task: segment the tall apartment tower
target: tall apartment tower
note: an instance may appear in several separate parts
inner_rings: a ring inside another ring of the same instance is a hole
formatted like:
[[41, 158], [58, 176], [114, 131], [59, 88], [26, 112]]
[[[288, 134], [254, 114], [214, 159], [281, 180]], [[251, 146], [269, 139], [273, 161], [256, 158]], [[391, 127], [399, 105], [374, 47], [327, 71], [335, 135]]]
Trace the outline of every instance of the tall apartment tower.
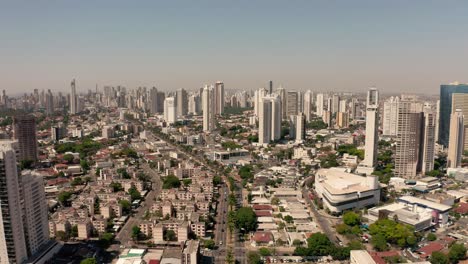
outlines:
[[330, 112], [331, 110], [332, 114], [334, 114], [338, 112], [339, 111], [339, 107], [340, 97], [338, 94], [334, 94], [332, 97], [332, 102]]
[[464, 139], [465, 132], [463, 111], [460, 109], [456, 109], [454, 113], [452, 113], [450, 123], [450, 131], [448, 152], [447, 161], [447, 167], [452, 168], [458, 168], [461, 164], [461, 160], [463, 152], [465, 137]]
[[178, 89], [176, 93], [176, 102], [177, 112], [177, 116], [183, 116], [187, 115], [188, 111], [188, 100], [187, 93], [185, 89], [181, 88], [182, 89]]
[[312, 118], [312, 114], [313, 96], [313, 92], [312, 92], [309, 90], [304, 93], [303, 102], [303, 111], [305, 115], [306, 122], [310, 122]]
[[280, 85], [279, 89], [278, 87], [276, 94], [277, 93], [280, 98], [282, 106], [281, 105], [282, 113], [282, 120], [287, 120], [287, 93], [285, 89]]
[[200, 105], [201, 105], [200, 101], [200, 97], [197, 92], [197, 94], [193, 94], [189, 96], [188, 103], [188, 111], [190, 114], [197, 115], [201, 112], [201, 108]]
[[202, 96], [203, 119], [203, 131], [207, 132], [211, 131], [215, 129], [215, 116], [214, 87], [212, 86], [205, 85]]
[[297, 114], [299, 115], [294, 115], [290, 116], [290, 135], [291, 139], [295, 139], [296, 142], [299, 143], [303, 142], [305, 138], [305, 115], [302, 113]]
[[449, 135], [451, 115], [453, 110], [452, 105], [452, 94], [457, 93], [468, 93], [468, 84], [461, 84], [457, 82], [446, 85], [440, 85], [440, 99], [439, 136], [439, 143], [448, 148], [449, 140]]
[[383, 118], [383, 135], [388, 136], [396, 136], [397, 134], [398, 109], [399, 101], [400, 103], [400, 98], [398, 97], [393, 97], [393, 96], [384, 102], [383, 111], [384, 109]]
[[417, 103], [410, 101], [401, 100], [398, 104], [398, 124], [396, 140], [395, 165], [395, 169], [394, 172], [396, 177], [408, 178], [412, 178], [416, 177], [421, 154], [420, 151], [422, 130], [422, 113]]
[[169, 97], [164, 99], [164, 118], [167, 123], [172, 124], [176, 122], [177, 120], [177, 113], [175, 99], [174, 97]]
[[[468, 93], [453, 93], [452, 96], [452, 113], [454, 113], [459, 108], [462, 112], [463, 116], [468, 116]], [[468, 150], [468, 141], [466, 140], [465, 139], [464, 146], [464, 150]], [[468, 126], [468, 118], [464, 118], [464, 127]], [[468, 138], [468, 130], [465, 130], [465, 133], [464, 138]]]
[[271, 142], [280, 138], [281, 134], [281, 127], [282, 115], [281, 117], [282, 109], [282, 105], [280, 97], [276, 95], [262, 97], [260, 101], [259, 112], [259, 144], [267, 144]]
[[271, 95], [273, 92], [273, 81], [270, 80], [269, 83], [269, 94]]
[[152, 87], [150, 91], [149, 92], [149, 109], [151, 114], [155, 114], [159, 112], [158, 105], [160, 103], [158, 99], [158, 95], [159, 95], [158, 91], [156, 87]]
[[224, 83], [219, 81], [215, 83], [215, 111], [216, 115], [220, 115], [224, 113], [225, 102], [225, 98]]
[[419, 170], [424, 176], [428, 172], [434, 169], [435, 146], [436, 138], [436, 114], [430, 109], [425, 109], [424, 113], [422, 130], [423, 132], [421, 146], [420, 151], [421, 155], [420, 164], [421, 164]]
[[375, 167], [377, 158], [378, 134], [378, 106], [379, 94], [377, 88], [370, 88], [367, 94], [366, 122], [365, 148], [365, 157], [362, 163], [362, 165], [369, 167]]
[[322, 93], [318, 93], [316, 97], [316, 115], [320, 117], [323, 116], [324, 106], [324, 94]]
[[22, 263], [27, 259], [28, 255], [24, 231], [24, 227], [21, 209], [22, 204], [20, 194], [20, 183], [18, 176], [16, 157], [15, 151], [11, 145], [2, 143], [0, 146], [0, 263]]
[[436, 105], [436, 124], [435, 139], [437, 143], [439, 139], [439, 133], [440, 117], [440, 100], [437, 100]]
[[267, 90], [263, 88], [261, 88], [254, 92], [254, 112], [257, 117], [259, 116], [259, 112], [261, 100], [263, 97], [267, 96]]
[[24, 115], [22, 116], [18, 116], [13, 118], [13, 131], [14, 139], [18, 141], [19, 147], [19, 160], [27, 160], [36, 161], [38, 157], [37, 141], [36, 130], [36, 121], [33, 115]]
[[294, 91], [290, 91], [288, 92], [287, 93], [287, 97], [286, 108], [287, 106], [286, 117], [288, 118], [292, 115], [296, 115], [298, 114], [299, 106], [298, 107], [299, 96], [298, 92]]
[[47, 92], [46, 96], [45, 94], [45, 102], [46, 114], [49, 115], [53, 114], [54, 110], [54, 97], [50, 89]]
[[73, 79], [71, 83], [71, 87], [70, 104], [70, 114], [73, 114], [71, 115], [78, 113], [77, 104], [76, 86], [75, 79]]

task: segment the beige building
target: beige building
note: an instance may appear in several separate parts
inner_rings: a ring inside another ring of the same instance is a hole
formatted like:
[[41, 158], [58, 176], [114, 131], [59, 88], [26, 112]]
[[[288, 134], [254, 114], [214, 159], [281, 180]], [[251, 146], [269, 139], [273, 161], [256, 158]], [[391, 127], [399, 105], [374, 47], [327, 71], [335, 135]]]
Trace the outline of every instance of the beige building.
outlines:
[[447, 161], [447, 167], [452, 168], [458, 168], [461, 164], [461, 160], [464, 148], [465, 138], [465, 134], [464, 117], [462, 109], [457, 109], [452, 113], [450, 122], [449, 143]]
[[186, 241], [185, 246], [182, 253], [182, 264], [198, 264], [199, 262], [199, 252], [200, 242], [197, 240], [190, 240]]
[[[460, 109], [463, 115], [464, 116], [468, 116], [468, 93], [453, 93], [452, 96], [452, 107], [451, 112], [453, 113], [458, 109]], [[464, 150], [468, 150], [468, 141], [464, 141]], [[463, 120], [463, 124], [465, 127], [468, 126], [468, 118]], [[467, 138], [468, 134], [468, 129], [464, 131], [464, 138]]]

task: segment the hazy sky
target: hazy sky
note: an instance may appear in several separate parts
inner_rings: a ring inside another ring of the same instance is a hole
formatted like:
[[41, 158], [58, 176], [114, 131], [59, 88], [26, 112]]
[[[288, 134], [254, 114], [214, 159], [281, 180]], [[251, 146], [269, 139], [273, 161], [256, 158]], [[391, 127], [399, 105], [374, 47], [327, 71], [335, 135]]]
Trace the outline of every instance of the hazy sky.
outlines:
[[437, 93], [440, 84], [455, 81], [468, 82], [468, 1], [375, 1], [311, 1], [240, 0], [186, 1], [103, 1], [18, 1], [0, 2], [0, 89], [6, 89], [8, 93], [30, 91], [35, 88], [69, 91], [70, 79], [76, 78], [78, 91], [94, 90], [95, 85], [122, 85], [132, 88], [138, 86], [154, 86], [166, 90], [174, 90], [178, 88], [194, 89], [206, 83], [223, 80], [227, 89], [254, 89], [265, 85], [271, 78], [276, 86], [281, 83], [286, 89], [352, 91], [364, 91], [373, 84], [383, 92], [404, 92]]

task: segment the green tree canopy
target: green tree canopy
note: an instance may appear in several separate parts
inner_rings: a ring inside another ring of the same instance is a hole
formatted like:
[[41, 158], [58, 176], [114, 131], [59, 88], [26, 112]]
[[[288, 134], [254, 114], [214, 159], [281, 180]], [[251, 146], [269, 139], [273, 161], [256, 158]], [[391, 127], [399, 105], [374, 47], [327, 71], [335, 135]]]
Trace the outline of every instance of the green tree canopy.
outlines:
[[166, 189], [179, 188], [181, 184], [179, 178], [174, 175], [167, 175], [163, 180], [163, 189]]
[[94, 258], [88, 258], [83, 260], [79, 263], [82, 264], [97, 264], [97, 260]]
[[455, 243], [450, 247], [448, 255], [450, 262], [454, 263], [458, 263], [458, 262], [466, 257], [466, 253], [467, 251], [466, 247], [463, 244]]
[[443, 253], [439, 251], [436, 251], [432, 253], [430, 259], [431, 264], [450, 264], [448, 256]]
[[257, 226], [257, 218], [255, 213], [251, 207], [242, 207], [236, 212], [235, 219], [235, 223], [237, 227], [237, 228], [246, 230], [244, 231], [246, 232], [255, 231]]
[[349, 211], [343, 214], [343, 220], [346, 225], [351, 226], [359, 225], [361, 221], [360, 216], [360, 215], [354, 212], [350, 211]]
[[260, 264], [262, 263], [260, 254], [256, 253], [258, 252], [250, 251], [247, 255], [247, 260], [248, 264]]

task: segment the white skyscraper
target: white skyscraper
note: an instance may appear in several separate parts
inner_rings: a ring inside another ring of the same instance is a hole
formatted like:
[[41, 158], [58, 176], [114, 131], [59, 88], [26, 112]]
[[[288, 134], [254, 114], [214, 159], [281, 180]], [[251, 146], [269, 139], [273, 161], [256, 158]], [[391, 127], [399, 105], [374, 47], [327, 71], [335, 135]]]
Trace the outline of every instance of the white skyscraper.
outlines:
[[282, 106], [280, 97], [275, 94], [261, 98], [259, 108], [259, 144], [267, 144], [272, 141], [280, 139], [281, 135]]
[[169, 97], [164, 99], [164, 118], [167, 123], [172, 124], [176, 122], [177, 120], [177, 112], [175, 102], [175, 98], [173, 97]]
[[15, 150], [13, 148], [12, 144], [2, 142], [0, 145], [0, 263], [23, 263], [28, 257], [21, 207], [22, 204], [20, 194], [20, 182], [18, 178], [18, 175]]
[[214, 97], [215, 103], [215, 110], [217, 115], [220, 115], [224, 113], [225, 101], [224, 83], [219, 81], [215, 83], [215, 99]]
[[259, 111], [260, 103], [261, 99], [267, 95], [268, 93], [268, 92], [265, 88], [261, 88], [254, 92], [254, 112], [257, 117], [259, 116]]
[[383, 111], [383, 135], [388, 136], [397, 136], [398, 110], [400, 99], [399, 97], [393, 97], [393, 96], [384, 102]]
[[456, 109], [451, 116], [450, 124], [449, 143], [447, 161], [447, 167], [452, 168], [456, 168], [460, 166], [464, 147], [464, 138], [465, 132], [463, 111], [460, 109]]
[[324, 94], [320, 93], [316, 95], [316, 115], [320, 117], [323, 116], [324, 104]]
[[309, 90], [304, 93], [303, 102], [303, 111], [305, 115], [306, 121], [309, 122], [311, 121], [312, 114], [313, 96], [313, 92], [312, 92]]
[[378, 102], [379, 96], [377, 88], [370, 88], [367, 95], [366, 121], [365, 149], [365, 157], [362, 163], [362, 165], [369, 167], [375, 167], [376, 163], [377, 156], [378, 134]]
[[200, 101], [200, 97], [197, 92], [197, 94], [193, 94], [189, 96], [188, 103], [188, 113], [195, 115], [197, 115], [201, 112], [201, 108], [200, 105], [201, 105]]
[[279, 97], [281, 101], [282, 107], [282, 118], [283, 120], [287, 120], [288, 119], [287, 112], [287, 93], [285, 89], [280, 85], [276, 92]]
[[73, 79], [71, 83], [71, 87], [70, 104], [70, 114], [75, 114], [78, 112], [77, 99], [76, 90], [75, 79]]
[[423, 123], [424, 121], [423, 128], [422, 146], [421, 151], [422, 151], [421, 166], [421, 174], [425, 175], [425, 173], [430, 171], [434, 169], [435, 144], [436, 138], [436, 114], [430, 109], [425, 109]]
[[331, 110], [332, 114], [337, 113], [339, 111], [339, 107], [340, 97], [338, 94], [334, 94], [332, 97], [332, 102], [330, 112]]
[[297, 114], [299, 115], [294, 115], [290, 116], [290, 135], [291, 139], [295, 139], [296, 142], [300, 143], [304, 141], [305, 137], [305, 115], [302, 113]]
[[202, 96], [203, 119], [203, 131], [207, 131], [205, 132], [211, 131], [215, 129], [215, 104], [214, 100], [215, 98], [214, 91], [214, 87], [212, 86], [205, 85]]

